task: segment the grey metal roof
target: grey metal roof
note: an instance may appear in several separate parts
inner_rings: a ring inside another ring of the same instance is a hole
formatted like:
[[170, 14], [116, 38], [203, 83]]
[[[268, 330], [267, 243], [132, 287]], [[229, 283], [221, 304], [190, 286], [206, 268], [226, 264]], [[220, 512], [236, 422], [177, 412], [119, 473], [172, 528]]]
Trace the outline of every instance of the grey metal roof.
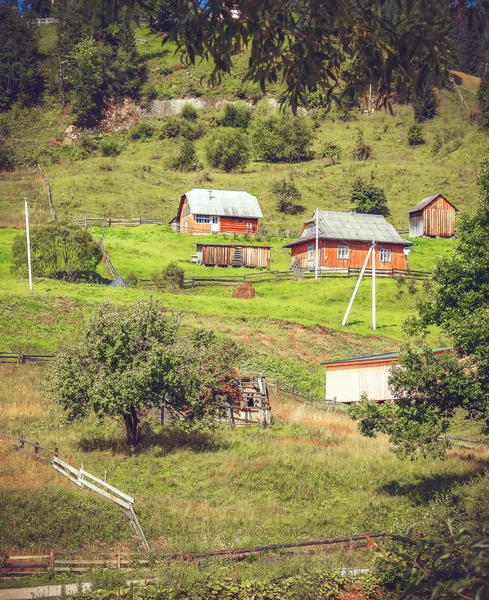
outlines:
[[125, 280], [119, 275], [117, 275], [117, 277], [108, 285], [111, 287], [124, 288], [128, 288], [129, 286]]
[[259, 218], [263, 217], [257, 198], [245, 191], [222, 190], [215, 190], [194, 188], [185, 194], [192, 214], [201, 214], [219, 216]]
[[[343, 212], [325, 211], [319, 210], [319, 237], [322, 239], [329, 239], [351, 241], [370, 241], [375, 240], [376, 242], [398, 244], [406, 246], [413, 245], [412, 243], [402, 238], [392, 224], [388, 223], [382, 215], [375, 215], [350, 212]], [[283, 247], [289, 247], [301, 242], [315, 239], [315, 228], [312, 228], [310, 233], [307, 233], [287, 244]], [[315, 223], [314, 215], [304, 223]]]
[[446, 200], [455, 210], [455, 212], [459, 210], [448, 200], [441, 194], [435, 194], [435, 195], [428, 197], [424, 199], [418, 203], [408, 211], [408, 214], [420, 211], [427, 206], [433, 201], [440, 196]]

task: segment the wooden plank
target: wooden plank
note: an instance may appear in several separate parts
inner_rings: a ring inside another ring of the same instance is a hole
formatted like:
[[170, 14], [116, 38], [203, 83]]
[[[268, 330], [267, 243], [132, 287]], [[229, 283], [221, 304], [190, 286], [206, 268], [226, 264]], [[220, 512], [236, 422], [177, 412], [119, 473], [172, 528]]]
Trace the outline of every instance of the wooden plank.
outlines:
[[104, 481], [89, 473], [82, 468], [80, 468], [80, 473], [84, 476], [88, 477], [100, 485], [101, 485], [122, 497], [132, 504], [134, 503], [134, 498], [111, 485]]

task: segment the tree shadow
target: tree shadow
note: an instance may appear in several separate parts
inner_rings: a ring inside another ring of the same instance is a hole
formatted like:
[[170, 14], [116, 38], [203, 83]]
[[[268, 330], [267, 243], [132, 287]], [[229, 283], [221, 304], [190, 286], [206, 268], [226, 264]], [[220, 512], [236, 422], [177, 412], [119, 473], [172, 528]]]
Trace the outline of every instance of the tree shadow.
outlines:
[[388, 494], [392, 496], [406, 496], [417, 505], [423, 505], [433, 499], [434, 495], [447, 493], [455, 486], [459, 486], [486, 472], [489, 468], [489, 461], [484, 459], [477, 461], [477, 466], [473, 471], [463, 474], [439, 474], [432, 476], [423, 477], [414, 482], [404, 483], [397, 480], [393, 480], [378, 488], [379, 492]]

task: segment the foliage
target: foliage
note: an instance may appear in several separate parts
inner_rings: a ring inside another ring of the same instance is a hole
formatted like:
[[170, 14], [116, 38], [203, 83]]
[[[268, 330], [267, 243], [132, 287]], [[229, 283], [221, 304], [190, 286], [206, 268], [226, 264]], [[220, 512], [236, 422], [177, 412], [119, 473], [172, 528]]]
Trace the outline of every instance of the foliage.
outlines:
[[0, 48], [0, 111], [7, 110], [16, 100], [25, 105], [33, 104], [39, 97], [42, 87], [42, 80], [38, 65], [38, 41], [34, 25], [27, 19], [22, 18], [17, 9], [0, 2], [0, 38], [3, 42]]
[[232, 347], [225, 350], [211, 335], [204, 339], [178, 335], [180, 320], [175, 314], [165, 312], [156, 300], [138, 301], [127, 309], [106, 303], [89, 320], [78, 344], [59, 353], [50, 371], [47, 387], [47, 394], [64, 408], [70, 420], [83, 418], [93, 411], [99, 418], [112, 417], [124, 420], [128, 445], [137, 446], [141, 441], [142, 435], [140, 423], [141, 414], [149, 408], [167, 406], [180, 413], [186, 423], [216, 418], [221, 404], [238, 391], [232, 362], [235, 358]]
[[160, 272], [156, 272], [152, 274], [151, 278], [156, 287], [160, 291], [174, 291], [183, 288], [184, 282], [184, 269], [175, 262], [171, 262]]
[[421, 78], [421, 82], [417, 90], [416, 97], [413, 103], [414, 117], [416, 122], [420, 123], [435, 117], [438, 102], [434, 90], [434, 83], [431, 74], [427, 73]]
[[226, 103], [223, 108], [219, 121], [220, 125], [224, 127], [230, 127], [239, 128], [245, 130], [248, 128], [252, 117], [252, 109], [244, 103]]
[[210, 135], [206, 142], [206, 156], [207, 160], [212, 167], [228, 172], [244, 169], [249, 161], [250, 150], [247, 136], [240, 131], [233, 128], [219, 128]]
[[17, 162], [17, 158], [15, 152], [12, 148], [6, 146], [0, 147], [0, 172], [5, 171], [12, 171], [15, 167]]
[[187, 102], [187, 103], [183, 104], [180, 114], [182, 118], [187, 120], [190, 121], [195, 121], [198, 117], [197, 111], [195, 108], [191, 103]]
[[269, 189], [276, 202], [277, 210], [282, 213], [289, 214], [296, 214], [303, 211], [304, 207], [300, 205], [302, 195], [297, 186], [293, 180], [287, 181], [285, 178], [281, 180], [272, 182]]
[[480, 85], [477, 96], [481, 112], [481, 118], [482, 124], [484, 128], [489, 128], [489, 70], [482, 76]]
[[325, 158], [329, 159], [331, 164], [334, 165], [340, 160], [341, 154], [341, 148], [337, 144], [328, 141], [323, 144], [319, 154], [321, 158]]
[[[88, 230], [71, 223], [62, 221], [53, 221], [31, 229], [30, 237], [32, 270], [33, 277], [47, 277], [74, 281], [83, 276], [92, 275], [101, 259], [101, 251]], [[12, 270], [27, 274], [27, 248], [25, 235], [19, 235], [14, 238], [12, 249]]]
[[101, 154], [105, 157], [116, 156], [120, 154], [120, 149], [118, 145], [114, 140], [106, 139], [101, 142], [100, 146], [100, 150]]
[[190, 140], [185, 140], [180, 150], [180, 154], [169, 162], [169, 168], [179, 171], [192, 171], [201, 168], [201, 165], [197, 158], [194, 144]]
[[133, 140], [144, 140], [149, 139], [153, 136], [154, 132], [153, 126], [147, 121], [143, 121], [131, 129], [129, 133], [129, 137]]
[[297, 162], [309, 159], [311, 155], [311, 148], [314, 137], [310, 124], [304, 117], [294, 116], [288, 112], [281, 113], [273, 112], [266, 101], [256, 108], [250, 127], [250, 136], [253, 149], [256, 159], [267, 162]]
[[413, 146], [424, 144], [425, 140], [424, 139], [422, 127], [418, 123], [414, 123], [408, 130], [408, 145]]
[[179, 132], [182, 137], [188, 140], [192, 141], [200, 138], [204, 134], [204, 129], [202, 125], [186, 119], [181, 119], [179, 123]]
[[178, 0], [150, 0], [145, 3], [145, 7], [148, 11], [148, 15], [150, 20], [150, 27], [156, 31], [161, 32], [169, 32], [175, 24], [181, 22], [185, 17], [187, 11], [184, 3]]
[[358, 160], [360, 161], [367, 160], [371, 156], [372, 152], [372, 147], [364, 142], [363, 134], [360, 130], [358, 133], [356, 146], [354, 148], [352, 152], [352, 156], [354, 160]]
[[131, 272], [128, 272], [124, 279], [125, 279], [126, 283], [131, 287], [138, 287], [140, 279], [138, 275], [133, 271], [129, 271]]
[[367, 214], [377, 214], [385, 216], [389, 216], [389, 210], [385, 193], [381, 188], [371, 183], [367, 183], [359, 179], [354, 181], [351, 192], [350, 202], [354, 205], [357, 212]]
[[180, 125], [179, 120], [175, 119], [170, 119], [164, 123], [161, 129], [160, 136], [162, 138], [173, 138], [177, 137], [180, 133]]

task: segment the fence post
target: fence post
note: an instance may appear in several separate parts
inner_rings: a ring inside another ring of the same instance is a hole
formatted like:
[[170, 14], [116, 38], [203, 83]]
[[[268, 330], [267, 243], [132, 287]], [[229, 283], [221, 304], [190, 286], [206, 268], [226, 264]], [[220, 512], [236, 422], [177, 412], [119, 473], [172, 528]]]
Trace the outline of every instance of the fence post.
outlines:
[[350, 267], [348, 267], [347, 275], [349, 279], [350, 276]]
[[296, 385], [292, 384], [291, 389], [291, 393], [294, 397], [295, 395], [295, 386]]
[[312, 392], [309, 392], [309, 401], [311, 405], [313, 404], [312, 399]]
[[21, 352], [19, 349], [17, 359], [17, 365], [18, 367], [21, 363]]
[[50, 551], [49, 568], [49, 569], [53, 574], [54, 572], [54, 552], [52, 551]]
[[34, 449], [36, 459], [37, 458], [39, 454], [39, 442], [36, 441], [35, 444]]
[[23, 434], [20, 434], [19, 439], [20, 448], [23, 449], [24, 449], [24, 438]]
[[278, 394], [280, 390], [280, 384], [278, 379], [276, 379], [276, 393]]
[[85, 225], [84, 225], [86, 229], [88, 226], [88, 221], [87, 216], [85, 216], [84, 221], [85, 221]]
[[117, 550], [117, 568], [120, 569], [121, 567], [121, 555], [120, 546]]
[[143, 224], [142, 223], [142, 219], [140, 216], [139, 221], [139, 225]]
[[58, 457], [59, 455], [58, 451], [58, 447], [55, 447], [54, 453], [55, 457]]

